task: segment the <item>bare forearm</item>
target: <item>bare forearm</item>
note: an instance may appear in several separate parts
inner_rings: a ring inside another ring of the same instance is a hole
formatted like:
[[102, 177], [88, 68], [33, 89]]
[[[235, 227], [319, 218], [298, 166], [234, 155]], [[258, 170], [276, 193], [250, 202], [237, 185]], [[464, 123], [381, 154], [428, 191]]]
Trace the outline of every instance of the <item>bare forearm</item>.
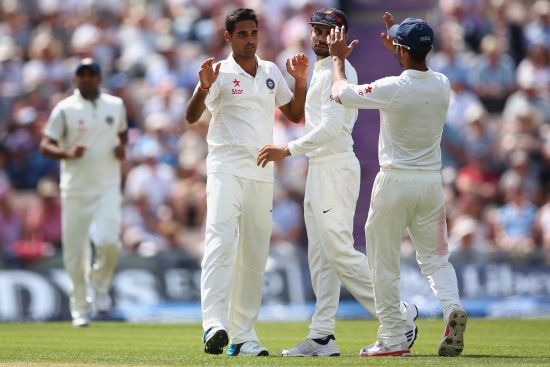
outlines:
[[334, 56], [332, 57], [333, 67], [332, 80], [333, 84], [341, 80], [346, 80], [345, 69], [345, 60], [339, 57]]
[[198, 87], [189, 102], [187, 107], [186, 120], [191, 124], [196, 122], [200, 117], [204, 111], [206, 107], [204, 102], [208, 93], [208, 90], [202, 89]]
[[68, 158], [67, 157], [67, 150], [54, 144], [42, 142], [40, 146], [40, 150], [41, 154], [49, 158], [59, 160]]
[[296, 123], [301, 122], [304, 116], [304, 109], [306, 96], [306, 92], [307, 88], [306, 85], [307, 81], [305, 80], [303, 81], [296, 81], [295, 86], [294, 96], [292, 100], [289, 105], [289, 112], [290, 116], [287, 116], [290, 120]]

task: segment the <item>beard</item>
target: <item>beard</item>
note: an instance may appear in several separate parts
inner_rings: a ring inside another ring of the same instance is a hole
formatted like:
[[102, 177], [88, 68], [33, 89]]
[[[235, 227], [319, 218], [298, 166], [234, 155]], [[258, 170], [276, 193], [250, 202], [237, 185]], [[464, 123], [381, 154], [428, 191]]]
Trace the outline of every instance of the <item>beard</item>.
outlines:
[[313, 49], [314, 52], [317, 56], [325, 58], [326, 57], [330, 56], [330, 53], [327, 47], [327, 49], [321, 49], [317, 46], [314, 46]]

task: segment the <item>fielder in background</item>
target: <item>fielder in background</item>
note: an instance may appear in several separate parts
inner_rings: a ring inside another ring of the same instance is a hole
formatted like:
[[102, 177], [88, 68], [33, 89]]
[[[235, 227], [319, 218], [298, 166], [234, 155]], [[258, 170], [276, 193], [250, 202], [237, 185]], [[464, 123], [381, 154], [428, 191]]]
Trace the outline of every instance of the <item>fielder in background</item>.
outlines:
[[[73, 95], [60, 101], [54, 108], [44, 129], [41, 144], [41, 153], [50, 158], [61, 160], [61, 172], [60, 183], [62, 206], [62, 244], [64, 265], [71, 279], [73, 287], [70, 299], [70, 309], [74, 326], [89, 326], [92, 309], [91, 301], [87, 295], [87, 289], [90, 282], [94, 290], [94, 304], [97, 312], [108, 312], [112, 307], [112, 301], [109, 295], [112, 277], [117, 263], [120, 246], [121, 200], [121, 162], [124, 158], [127, 135], [126, 111], [122, 99], [101, 92], [99, 88], [102, 79], [99, 65], [91, 59], [87, 58], [81, 61], [77, 67], [74, 79], [77, 88]], [[95, 261], [91, 268], [91, 256], [90, 235], [95, 248]]]
[[404, 355], [409, 353], [407, 340], [404, 335], [405, 329], [399, 308], [400, 250], [403, 232], [407, 229], [416, 251], [419, 266], [442, 305], [446, 328], [439, 350], [440, 356], [457, 356], [463, 351], [467, 317], [460, 303], [456, 276], [453, 266], [448, 260], [447, 225], [440, 170], [441, 166], [440, 141], [450, 99], [450, 82], [444, 75], [429, 70], [426, 65], [426, 56], [432, 48], [434, 33], [428, 23], [421, 19], [407, 18], [401, 24], [395, 25], [391, 13], [385, 13], [384, 18], [387, 32], [380, 35], [386, 48], [393, 52], [404, 70], [400, 76], [384, 78], [369, 84], [357, 85], [347, 80], [345, 70], [345, 60], [358, 42], [354, 40], [348, 47], [344, 31], [338, 28], [333, 30], [328, 40], [334, 68], [332, 94], [337, 101], [347, 108], [380, 109], [379, 163], [381, 168], [375, 179], [366, 227], [367, 251], [374, 287], [376, 311], [381, 324], [377, 342], [364, 348], [360, 353], [365, 356]]
[[[347, 17], [341, 10], [325, 7], [311, 15], [311, 44], [317, 58], [306, 99], [305, 112], [306, 135], [285, 145], [279, 146], [268, 145], [261, 149], [257, 164], [264, 166], [268, 162], [282, 159], [290, 155], [294, 156], [304, 154], [310, 159], [304, 201], [304, 216], [308, 238], [308, 259], [312, 285], [317, 300], [308, 337], [294, 347], [282, 351], [284, 356], [292, 357], [307, 356], [339, 356], [340, 352], [334, 335], [336, 315], [340, 296], [340, 279], [352, 294], [372, 315], [376, 316], [373, 289], [366, 255], [354, 249], [353, 227], [355, 210], [360, 188], [360, 165], [354, 153], [352, 132], [358, 113], [356, 108], [345, 108], [336, 102], [331, 94], [333, 65], [329, 53], [327, 38], [335, 27], [343, 26], [348, 29]], [[402, 318], [409, 349], [413, 345], [417, 331], [414, 321], [418, 314], [416, 306], [398, 301], [397, 306], [401, 308]], [[351, 82], [357, 83], [357, 74], [353, 66], [345, 60], [345, 73]]]
[[274, 63], [262, 60], [256, 56], [258, 37], [258, 22], [255, 12], [250, 9], [236, 9], [226, 17], [225, 41], [231, 46], [232, 52], [228, 58], [216, 64], [210, 58], [204, 62], [199, 71], [199, 82], [189, 103], [186, 118], [189, 123], [195, 123], [207, 107], [212, 116], [207, 137], [209, 149], [207, 160], [207, 212], [204, 256], [202, 261], [201, 294], [205, 353], [220, 354], [228, 343], [228, 331], [231, 338], [231, 344], [227, 351], [228, 356], [264, 356], [269, 354], [267, 349], [259, 345], [255, 329], [261, 303], [263, 280], [268, 254], [272, 227], [273, 175], [273, 164], [265, 169], [256, 166], [256, 158], [261, 147], [273, 142], [273, 123], [277, 107], [292, 121], [297, 123], [303, 119], [308, 61], [302, 53], [287, 61], [287, 71], [295, 78], [295, 91], [294, 96], [280, 71]]

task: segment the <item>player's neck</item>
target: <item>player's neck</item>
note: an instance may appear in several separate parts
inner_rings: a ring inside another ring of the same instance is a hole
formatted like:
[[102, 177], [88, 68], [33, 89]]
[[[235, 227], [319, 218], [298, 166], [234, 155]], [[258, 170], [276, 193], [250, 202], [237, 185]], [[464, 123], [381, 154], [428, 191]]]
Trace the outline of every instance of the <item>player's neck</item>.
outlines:
[[258, 67], [258, 62], [256, 57], [250, 58], [241, 58], [235, 55], [234, 54], [234, 58], [237, 64], [246, 72], [252, 76], [255, 77]]
[[85, 91], [79, 90], [82, 97], [83, 98], [87, 100], [94, 101], [97, 99], [99, 95], [99, 91], [98, 90], [92, 91]]
[[429, 70], [425, 61], [421, 63], [404, 63], [404, 70], [413, 70], [422, 71], [424, 72]]

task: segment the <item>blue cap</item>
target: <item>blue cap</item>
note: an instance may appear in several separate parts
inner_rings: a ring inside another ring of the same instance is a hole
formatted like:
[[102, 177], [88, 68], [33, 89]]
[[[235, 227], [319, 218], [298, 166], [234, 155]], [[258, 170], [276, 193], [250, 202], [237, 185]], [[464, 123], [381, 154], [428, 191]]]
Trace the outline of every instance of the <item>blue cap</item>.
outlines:
[[99, 75], [101, 74], [101, 69], [98, 63], [97, 63], [91, 58], [83, 58], [76, 67], [75, 74], [79, 74], [81, 70], [86, 69], [84, 68], [91, 70], [94, 74]]
[[410, 49], [419, 50], [429, 50], [432, 46], [434, 38], [434, 34], [433, 30], [428, 23], [424, 20], [416, 18], [407, 18], [400, 24], [395, 24], [389, 29], [388, 34], [390, 37], [395, 39], [398, 44], [409, 47]]
[[321, 25], [326, 25], [332, 28], [344, 26], [347, 32], [349, 29], [348, 21], [346, 15], [340, 10], [333, 8], [324, 8], [319, 10], [312, 14], [309, 24], [312, 25], [318, 24]]

